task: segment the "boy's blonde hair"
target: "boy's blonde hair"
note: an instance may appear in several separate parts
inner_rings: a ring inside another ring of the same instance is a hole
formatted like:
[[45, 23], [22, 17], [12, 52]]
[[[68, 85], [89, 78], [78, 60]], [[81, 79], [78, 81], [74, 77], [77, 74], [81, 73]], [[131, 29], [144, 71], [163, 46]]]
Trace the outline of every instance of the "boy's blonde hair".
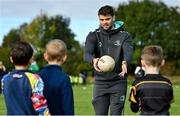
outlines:
[[66, 45], [62, 40], [58, 39], [54, 39], [54, 40], [49, 41], [46, 46], [46, 53], [48, 56], [48, 60], [51, 61], [58, 60], [56, 61], [61, 61], [63, 58], [67, 53], [67, 49]]
[[163, 51], [161, 47], [156, 45], [148, 45], [150, 46], [146, 46], [142, 51], [141, 59], [145, 61], [145, 63], [149, 66], [160, 67], [162, 63], [163, 59], [164, 61], [163, 56]]

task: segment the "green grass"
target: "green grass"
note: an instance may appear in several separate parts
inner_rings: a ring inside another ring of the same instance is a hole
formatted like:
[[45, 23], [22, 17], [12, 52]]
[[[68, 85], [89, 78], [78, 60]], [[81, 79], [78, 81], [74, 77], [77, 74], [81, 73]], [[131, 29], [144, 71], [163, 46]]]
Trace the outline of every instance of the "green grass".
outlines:
[[0, 95], [0, 115], [5, 115], [6, 113], [6, 109], [4, 99], [2, 95]]
[[[86, 89], [83, 89], [81, 85], [78, 85], [73, 87], [74, 93], [75, 109], [75, 114], [78, 115], [94, 115], [94, 111], [91, 103], [93, 90], [93, 85], [88, 85], [87, 84]], [[180, 88], [180, 84], [175, 84], [173, 87], [174, 91], [174, 95], [175, 99], [174, 103], [171, 105], [170, 114], [173, 115], [180, 115], [180, 91], [179, 93]], [[4, 115], [6, 114], [6, 110], [3, 97], [1, 94], [0, 99], [0, 115]], [[127, 95], [126, 103], [125, 108], [125, 115], [138, 115], [138, 113], [135, 113], [131, 112], [130, 108], [129, 107], [129, 103], [128, 98], [129, 96]], [[129, 94], [129, 89], [128, 92]]]
[[[73, 87], [74, 91], [75, 105], [75, 114], [78, 115], [94, 115], [94, 111], [91, 103], [93, 90], [93, 85], [87, 85], [85, 90], [82, 89], [82, 86], [75, 86]], [[180, 84], [177, 84], [173, 86], [174, 92], [174, 99], [175, 99], [174, 103], [172, 103], [170, 111], [171, 116], [172, 115], [180, 115], [180, 91], [179, 93], [180, 88]], [[126, 102], [125, 107], [125, 115], [140, 115], [137, 113], [133, 113], [130, 109], [128, 98], [129, 98], [129, 94], [127, 94]], [[129, 88], [128, 86], [128, 92], [126, 93], [129, 93]]]

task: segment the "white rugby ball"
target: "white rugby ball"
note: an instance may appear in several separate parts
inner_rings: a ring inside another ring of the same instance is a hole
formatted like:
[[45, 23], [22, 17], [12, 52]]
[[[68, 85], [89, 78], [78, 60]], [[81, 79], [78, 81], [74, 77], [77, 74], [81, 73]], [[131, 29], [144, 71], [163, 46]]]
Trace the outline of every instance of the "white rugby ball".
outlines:
[[113, 70], [115, 66], [115, 62], [113, 58], [112, 57], [108, 55], [103, 55], [105, 56], [102, 56], [99, 60], [97, 64], [97, 67], [103, 72], [109, 72]]

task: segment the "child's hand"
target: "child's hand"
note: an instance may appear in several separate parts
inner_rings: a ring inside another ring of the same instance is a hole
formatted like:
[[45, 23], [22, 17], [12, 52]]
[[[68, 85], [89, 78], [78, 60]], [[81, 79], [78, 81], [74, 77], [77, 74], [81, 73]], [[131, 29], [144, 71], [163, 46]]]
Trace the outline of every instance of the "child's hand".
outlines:
[[51, 116], [49, 110], [47, 108], [44, 112], [44, 116]]

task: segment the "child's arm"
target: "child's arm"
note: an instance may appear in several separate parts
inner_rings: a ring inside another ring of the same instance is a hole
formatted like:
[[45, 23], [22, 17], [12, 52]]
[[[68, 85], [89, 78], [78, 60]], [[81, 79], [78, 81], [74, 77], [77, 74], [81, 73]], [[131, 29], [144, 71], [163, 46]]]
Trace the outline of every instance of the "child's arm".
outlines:
[[68, 76], [66, 80], [65, 79], [62, 85], [60, 86], [62, 87], [60, 92], [59, 93], [61, 94], [62, 98], [62, 104], [63, 102], [62, 106], [63, 104], [62, 108], [63, 106], [63, 111], [64, 113], [62, 114], [67, 115], [74, 115], [74, 101], [72, 87], [70, 82], [70, 78]]
[[29, 79], [31, 86], [32, 90], [32, 94], [31, 98], [33, 105], [34, 108], [36, 112], [40, 115], [50, 115], [49, 110], [47, 104], [47, 102], [44, 96], [43, 95], [44, 84], [42, 80], [39, 76], [40, 75], [30, 73], [26, 73], [26, 74]]
[[129, 102], [130, 101], [131, 102], [130, 105], [131, 110], [136, 113], [137, 112], [138, 112], [140, 108], [139, 105], [139, 100], [137, 98], [136, 93], [136, 89], [133, 85], [130, 90]]
[[138, 112], [140, 108], [139, 109], [139, 104], [131, 102], [130, 105], [131, 110], [136, 113]]
[[174, 96], [172, 84], [171, 83], [171, 88], [169, 94], [169, 99], [170, 103], [172, 103], [176, 100], [174, 100]]

